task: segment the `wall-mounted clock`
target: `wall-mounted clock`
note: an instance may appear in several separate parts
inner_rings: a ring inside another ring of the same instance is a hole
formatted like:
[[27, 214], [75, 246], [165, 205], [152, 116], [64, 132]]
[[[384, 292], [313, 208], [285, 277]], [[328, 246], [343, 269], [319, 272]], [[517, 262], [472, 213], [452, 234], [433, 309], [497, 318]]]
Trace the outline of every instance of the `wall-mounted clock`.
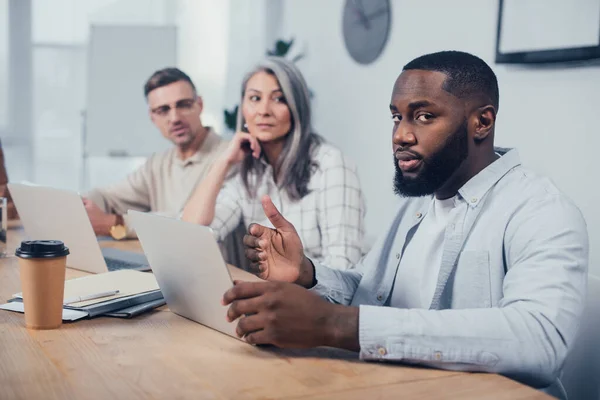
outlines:
[[391, 12], [389, 0], [346, 0], [343, 12], [343, 36], [346, 47], [351, 57], [357, 62], [361, 64], [368, 64], [374, 61], [380, 55], [384, 48], [389, 36], [391, 24]]

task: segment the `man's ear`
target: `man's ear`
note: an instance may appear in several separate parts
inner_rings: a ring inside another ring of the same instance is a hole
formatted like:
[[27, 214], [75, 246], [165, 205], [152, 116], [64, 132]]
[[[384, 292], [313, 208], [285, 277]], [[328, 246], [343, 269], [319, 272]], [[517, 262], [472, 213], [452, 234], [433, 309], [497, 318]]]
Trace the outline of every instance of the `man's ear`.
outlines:
[[203, 110], [203, 101], [201, 96], [197, 96], [196, 101], [199, 106], [200, 112], [201, 114]]
[[487, 105], [482, 107], [481, 107], [476, 110], [476, 119], [474, 132], [474, 136], [473, 136], [476, 141], [482, 141], [486, 139], [493, 130], [495, 124], [496, 116], [496, 109], [491, 105]]

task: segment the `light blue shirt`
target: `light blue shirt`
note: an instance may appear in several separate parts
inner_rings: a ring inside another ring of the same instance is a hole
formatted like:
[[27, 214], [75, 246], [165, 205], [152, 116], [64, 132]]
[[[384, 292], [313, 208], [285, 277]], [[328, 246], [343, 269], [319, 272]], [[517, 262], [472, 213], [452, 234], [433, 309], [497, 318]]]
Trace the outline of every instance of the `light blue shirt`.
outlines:
[[317, 285], [312, 289], [331, 302], [359, 307], [359, 329], [360, 355], [362, 359], [408, 362], [455, 370], [492, 372], [506, 375], [535, 387], [544, 387], [556, 383], [568, 350], [575, 337], [584, 303], [588, 269], [588, 236], [585, 222], [578, 208], [549, 180], [522, 167], [516, 150], [510, 150], [466, 183], [459, 191], [445, 233], [442, 259], [436, 286], [429, 309], [401, 309], [388, 306], [400, 259], [429, 207], [432, 197], [408, 198], [403, 200], [389, 227], [355, 269], [344, 271], [334, 270], [321, 265], [316, 266]]

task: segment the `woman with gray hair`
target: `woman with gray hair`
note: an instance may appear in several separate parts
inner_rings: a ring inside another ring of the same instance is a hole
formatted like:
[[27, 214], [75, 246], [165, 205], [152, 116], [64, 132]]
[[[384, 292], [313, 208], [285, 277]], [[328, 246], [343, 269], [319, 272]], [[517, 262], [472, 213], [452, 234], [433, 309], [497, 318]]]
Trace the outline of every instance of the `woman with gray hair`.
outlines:
[[[198, 186], [184, 208], [182, 220], [212, 227], [219, 241], [235, 229], [242, 220], [247, 228], [251, 222], [271, 226], [262, 209], [261, 201], [267, 194], [284, 216], [296, 227], [306, 252], [313, 260], [335, 268], [344, 269], [353, 266], [362, 255], [365, 205], [356, 170], [338, 149], [329, 144], [312, 130], [309, 92], [302, 74], [291, 62], [279, 57], [269, 57], [248, 73], [243, 81], [241, 106], [237, 121], [237, 131], [228, 148], [214, 164], [207, 176]], [[234, 170], [240, 172], [228, 178]]]

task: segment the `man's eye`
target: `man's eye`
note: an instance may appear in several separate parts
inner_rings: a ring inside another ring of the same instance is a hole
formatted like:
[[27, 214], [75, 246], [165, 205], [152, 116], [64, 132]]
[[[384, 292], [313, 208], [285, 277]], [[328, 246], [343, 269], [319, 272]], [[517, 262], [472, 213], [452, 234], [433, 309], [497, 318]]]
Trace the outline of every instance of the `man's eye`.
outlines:
[[189, 109], [193, 107], [194, 103], [194, 101], [192, 100], [188, 100], [180, 102], [177, 104], [177, 108], [184, 109]]
[[391, 116], [392, 120], [396, 123], [400, 122], [401, 118], [399, 115], [395, 114]]
[[421, 121], [422, 122], [427, 122], [432, 119], [433, 119], [433, 115], [424, 113], [417, 116], [417, 120]]

